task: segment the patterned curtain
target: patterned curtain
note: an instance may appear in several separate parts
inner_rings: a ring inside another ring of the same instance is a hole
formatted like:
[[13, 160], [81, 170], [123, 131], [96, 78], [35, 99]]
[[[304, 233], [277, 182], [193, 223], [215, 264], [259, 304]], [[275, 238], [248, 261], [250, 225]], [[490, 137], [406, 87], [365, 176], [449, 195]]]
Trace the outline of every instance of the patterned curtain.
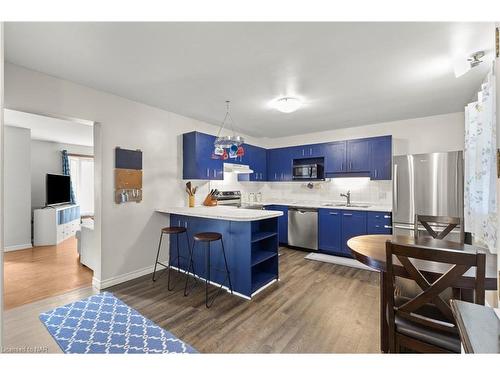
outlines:
[[[62, 150], [62, 167], [63, 175], [71, 176], [70, 175], [70, 170], [69, 159], [68, 155], [67, 150]], [[75, 202], [75, 198], [72, 183], [70, 183], [70, 199], [72, 204], [76, 203]]]
[[497, 185], [496, 154], [497, 147], [496, 142], [495, 82], [494, 74], [490, 73], [481, 87], [477, 101], [469, 104], [465, 108], [465, 175], [464, 210], [465, 230], [472, 233], [474, 239], [474, 243], [488, 247], [491, 252], [497, 253], [497, 195], [496, 191]]

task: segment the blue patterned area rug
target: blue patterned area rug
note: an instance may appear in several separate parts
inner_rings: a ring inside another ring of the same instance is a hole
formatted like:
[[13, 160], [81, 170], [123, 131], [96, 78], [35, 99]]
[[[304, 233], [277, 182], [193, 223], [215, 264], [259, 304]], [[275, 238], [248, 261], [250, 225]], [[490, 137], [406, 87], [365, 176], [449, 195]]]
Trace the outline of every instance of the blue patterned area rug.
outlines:
[[40, 314], [40, 319], [61, 348], [66, 353], [198, 353], [193, 348], [143, 316], [110, 293], [104, 292], [85, 299], [60, 307], [48, 312]]

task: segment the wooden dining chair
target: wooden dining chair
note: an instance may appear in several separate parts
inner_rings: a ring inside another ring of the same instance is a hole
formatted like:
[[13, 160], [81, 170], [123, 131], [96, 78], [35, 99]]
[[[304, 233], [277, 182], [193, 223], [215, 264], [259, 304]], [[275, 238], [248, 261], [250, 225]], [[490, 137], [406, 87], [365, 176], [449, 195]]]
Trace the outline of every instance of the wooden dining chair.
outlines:
[[[419, 215], [415, 215], [414, 234], [416, 239], [420, 236], [419, 223], [423, 226], [428, 234], [435, 239], [450, 239], [446, 238], [457, 226], [460, 231], [459, 236], [459, 242], [464, 243], [465, 236], [464, 235], [463, 221], [460, 217], [441, 216]], [[436, 227], [442, 227], [444, 230], [437, 231], [431, 227], [432, 223]]]
[[[455, 321], [448, 300], [444, 300], [442, 295], [444, 291], [460, 284], [460, 279], [472, 267], [476, 267], [475, 286], [474, 291], [475, 303], [483, 305], [485, 297], [485, 254], [481, 252], [476, 253], [396, 244], [388, 240], [386, 247], [387, 283], [387, 316], [389, 328], [389, 344], [390, 352], [397, 353], [403, 348], [416, 352], [429, 353], [460, 353], [460, 341]], [[395, 296], [396, 276], [412, 280], [422, 289], [415, 297]], [[450, 266], [449, 270], [438, 278], [433, 280], [418, 268], [427, 262], [443, 263]]]

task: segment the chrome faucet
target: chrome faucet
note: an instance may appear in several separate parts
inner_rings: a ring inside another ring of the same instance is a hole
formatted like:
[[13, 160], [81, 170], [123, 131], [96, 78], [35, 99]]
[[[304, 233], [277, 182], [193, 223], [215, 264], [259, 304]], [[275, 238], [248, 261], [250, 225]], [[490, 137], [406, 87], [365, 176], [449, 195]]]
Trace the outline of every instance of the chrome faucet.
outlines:
[[346, 194], [341, 193], [340, 195], [341, 197], [345, 197], [347, 199], [347, 203], [346, 205], [347, 207], [351, 206], [351, 193], [349, 189]]

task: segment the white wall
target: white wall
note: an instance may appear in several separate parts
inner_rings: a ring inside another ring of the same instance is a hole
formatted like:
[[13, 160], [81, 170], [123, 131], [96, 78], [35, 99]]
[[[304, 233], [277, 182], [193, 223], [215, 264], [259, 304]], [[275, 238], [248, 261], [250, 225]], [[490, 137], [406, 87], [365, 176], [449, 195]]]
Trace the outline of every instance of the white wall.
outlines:
[[4, 242], [5, 250], [17, 250], [31, 247], [31, 157], [30, 148], [31, 137], [29, 129], [8, 126], [4, 126], [4, 133], [4, 207], [5, 211], [4, 216], [5, 221], [4, 226]]
[[[218, 127], [115, 96], [7, 63], [5, 67], [5, 95], [6, 107], [37, 113], [51, 113], [97, 121], [101, 124], [102, 176], [101, 271], [94, 274], [103, 281], [130, 273], [149, 272], [154, 262], [159, 232], [160, 228], [168, 223], [166, 215], [155, 213], [155, 208], [185, 203], [185, 193], [182, 180], [181, 134], [193, 130], [215, 134]], [[140, 204], [132, 203], [118, 205], [114, 203], [114, 150], [117, 146], [134, 149], [141, 149], [143, 153], [143, 200]], [[248, 142], [258, 144], [257, 140], [247, 136]], [[96, 148], [95, 156], [97, 161], [98, 153]]]
[[3, 346], [3, 292], [3, 254], [4, 248], [3, 229], [4, 217], [3, 194], [3, 162], [4, 158], [3, 139], [4, 130], [3, 121], [4, 97], [4, 23], [0, 21], [0, 347]]
[[393, 135], [394, 155], [464, 150], [464, 112], [457, 112], [448, 114], [375, 124], [363, 126], [312, 133], [296, 136], [283, 137], [278, 139], [265, 139], [266, 147], [283, 147], [311, 143], [315, 143], [385, 135]]
[[31, 140], [31, 208], [34, 209], [45, 206], [46, 194], [46, 186], [45, 182], [47, 173], [62, 174], [62, 160], [61, 151], [65, 149], [70, 153], [75, 153], [89, 155], [93, 155], [93, 148], [91, 147], [69, 144], [65, 144], [54, 142], [35, 140]]

